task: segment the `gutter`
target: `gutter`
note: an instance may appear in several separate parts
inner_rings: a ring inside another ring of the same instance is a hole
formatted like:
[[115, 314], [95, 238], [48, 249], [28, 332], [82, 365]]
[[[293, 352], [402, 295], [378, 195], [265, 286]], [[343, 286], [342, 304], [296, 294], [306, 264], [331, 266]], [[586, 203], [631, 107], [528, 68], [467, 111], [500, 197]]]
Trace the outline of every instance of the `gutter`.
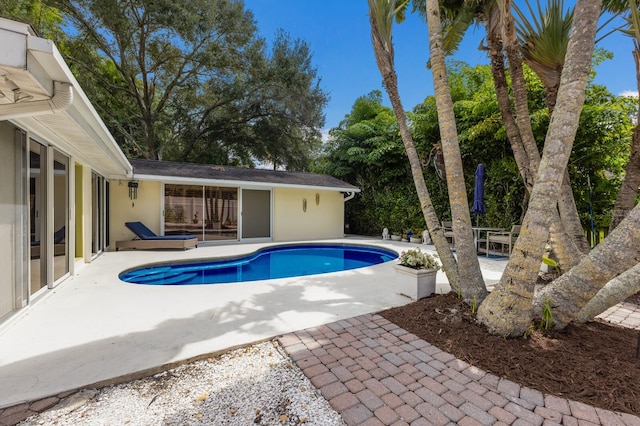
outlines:
[[52, 97], [48, 99], [35, 101], [14, 103], [0, 105], [0, 120], [8, 120], [18, 118], [44, 114], [49, 114], [64, 110], [70, 106], [73, 101], [73, 86], [69, 83], [54, 81], [54, 93]]
[[346, 203], [348, 201], [354, 198], [355, 196], [355, 191], [350, 191], [352, 192], [346, 192], [346, 194], [348, 194], [344, 199], [343, 201]]

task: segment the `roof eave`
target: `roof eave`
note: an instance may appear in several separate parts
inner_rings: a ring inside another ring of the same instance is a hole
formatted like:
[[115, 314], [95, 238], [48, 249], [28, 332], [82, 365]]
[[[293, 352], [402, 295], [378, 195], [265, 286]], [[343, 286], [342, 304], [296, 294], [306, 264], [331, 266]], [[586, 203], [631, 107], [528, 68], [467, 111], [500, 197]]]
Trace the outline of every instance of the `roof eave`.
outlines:
[[132, 175], [133, 168], [97, 113], [68, 67], [55, 45], [49, 40], [37, 37], [28, 25], [0, 18], [0, 39], [10, 38], [19, 42], [8, 45], [3, 42], [4, 48], [0, 44], [0, 66], [6, 74], [18, 73], [23, 80], [32, 82], [30, 87], [34, 92], [44, 96], [53, 96], [54, 81], [69, 83], [73, 86], [73, 102], [64, 110], [53, 113], [23, 117], [9, 120], [65, 150], [79, 161], [88, 165], [107, 177], [123, 177]]
[[178, 183], [182, 184], [187, 183], [191, 184], [195, 183], [205, 185], [225, 186], [234, 187], [248, 187], [271, 188], [291, 188], [302, 189], [321, 190], [343, 192], [362, 192], [359, 188], [350, 186], [348, 187], [339, 187], [314, 185], [291, 184], [271, 182], [263, 182], [236, 180], [195, 178], [187, 177], [166, 176], [141, 174], [134, 174], [133, 179], [138, 180], [145, 180], [162, 182], [167, 183]]

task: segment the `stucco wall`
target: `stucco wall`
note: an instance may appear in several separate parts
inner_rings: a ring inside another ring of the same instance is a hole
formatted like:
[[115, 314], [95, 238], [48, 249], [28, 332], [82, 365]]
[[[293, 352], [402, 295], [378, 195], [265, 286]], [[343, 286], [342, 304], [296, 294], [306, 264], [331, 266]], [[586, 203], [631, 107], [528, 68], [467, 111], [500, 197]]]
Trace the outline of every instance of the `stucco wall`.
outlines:
[[0, 281], [0, 318], [8, 314], [13, 310], [15, 297], [14, 293], [16, 257], [15, 235], [16, 217], [16, 187], [20, 187], [15, 178], [16, 170], [15, 160], [16, 156], [13, 127], [4, 123], [0, 123], [0, 182], [3, 182], [0, 186], [0, 253], [0, 270], [3, 271]]
[[129, 190], [127, 181], [122, 181], [112, 180], [110, 187], [110, 243], [111, 241], [110, 249], [115, 251], [115, 242], [121, 240], [129, 240], [134, 238], [134, 234], [125, 227], [124, 223], [130, 221], [139, 221], [143, 223], [154, 232], [159, 234], [161, 226], [161, 183], [150, 181], [139, 181], [137, 199], [133, 200], [129, 199]]
[[[344, 236], [344, 205], [343, 196], [341, 192], [284, 188], [274, 188], [274, 214], [273, 237], [274, 241], [289, 241], [313, 239], [340, 238]], [[306, 212], [303, 211], [303, 199], [306, 199]], [[319, 194], [319, 202], [316, 206], [316, 194]]]

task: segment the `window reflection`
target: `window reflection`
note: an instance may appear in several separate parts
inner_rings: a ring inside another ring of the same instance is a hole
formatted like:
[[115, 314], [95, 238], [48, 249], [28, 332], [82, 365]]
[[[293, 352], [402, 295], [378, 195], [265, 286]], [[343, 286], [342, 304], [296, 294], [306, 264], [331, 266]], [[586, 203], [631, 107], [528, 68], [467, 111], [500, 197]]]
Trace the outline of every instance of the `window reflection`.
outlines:
[[237, 239], [237, 216], [238, 212], [237, 193], [237, 188], [208, 187], [189, 185], [174, 185], [166, 184], [165, 189], [165, 210], [164, 214], [165, 234], [189, 234], [196, 235], [199, 240], [232, 240]]

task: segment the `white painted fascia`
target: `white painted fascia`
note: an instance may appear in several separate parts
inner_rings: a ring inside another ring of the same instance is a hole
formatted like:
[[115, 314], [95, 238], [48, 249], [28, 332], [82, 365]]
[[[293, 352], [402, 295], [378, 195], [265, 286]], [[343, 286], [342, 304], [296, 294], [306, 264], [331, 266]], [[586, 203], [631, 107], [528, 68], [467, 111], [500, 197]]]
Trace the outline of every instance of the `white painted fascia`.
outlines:
[[346, 192], [360, 192], [359, 188], [330, 187], [326, 186], [290, 184], [264, 182], [246, 181], [236, 180], [208, 179], [167, 176], [150, 175], [134, 174], [133, 179], [138, 180], [156, 181], [165, 183], [186, 184], [195, 184], [212, 186], [233, 187], [241, 187], [245, 188], [249, 187], [262, 188], [288, 188], [331, 191]]
[[[103, 176], [132, 176], [133, 168], [95, 110], [66, 64], [62, 56], [52, 41], [38, 37], [29, 25], [2, 18], [0, 20], [0, 73], [22, 73], [23, 78], [31, 81], [30, 93], [39, 100], [31, 102], [47, 102], [58, 93], [54, 85], [67, 84], [73, 87], [73, 99], [63, 112], [62, 107], [54, 112], [63, 115], [80, 127], [88, 140], [97, 148], [93, 158], [86, 155], [81, 148], [77, 150], [67, 142], [65, 143], [65, 126], [50, 127], [50, 120], [38, 120], [38, 112], [33, 104], [32, 114], [25, 116], [0, 116], [0, 120], [9, 119], [25, 129], [39, 128], [42, 135], [53, 135], [51, 142], [60, 143], [60, 147], [73, 153], [82, 162], [102, 170]], [[9, 107], [28, 110], [27, 102], [1, 105]], [[105, 157], [96, 154], [101, 151]], [[50, 108], [47, 114], [54, 113]], [[43, 111], [41, 117], [46, 117]], [[112, 161], [112, 166], [106, 163]]]

